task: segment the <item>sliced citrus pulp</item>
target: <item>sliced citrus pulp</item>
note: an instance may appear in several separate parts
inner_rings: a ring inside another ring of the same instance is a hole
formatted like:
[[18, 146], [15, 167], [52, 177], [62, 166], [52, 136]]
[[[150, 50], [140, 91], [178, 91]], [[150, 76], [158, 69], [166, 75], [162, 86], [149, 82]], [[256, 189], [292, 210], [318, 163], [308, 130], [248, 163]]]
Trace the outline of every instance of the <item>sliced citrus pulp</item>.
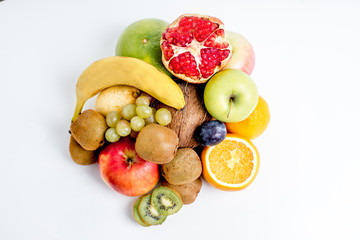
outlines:
[[219, 145], [204, 148], [201, 157], [203, 168], [203, 176], [210, 184], [219, 189], [224, 190], [240, 190], [246, 187], [254, 180], [259, 168], [259, 155], [258, 151], [251, 141], [240, 137], [239, 135], [233, 134], [227, 134], [225, 139]]

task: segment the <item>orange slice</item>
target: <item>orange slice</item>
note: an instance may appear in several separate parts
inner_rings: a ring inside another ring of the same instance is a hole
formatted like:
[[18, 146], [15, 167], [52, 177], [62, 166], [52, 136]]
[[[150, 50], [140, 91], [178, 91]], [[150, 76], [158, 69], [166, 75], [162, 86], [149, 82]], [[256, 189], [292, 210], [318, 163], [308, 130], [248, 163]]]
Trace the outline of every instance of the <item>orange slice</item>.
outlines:
[[201, 157], [203, 168], [203, 176], [210, 184], [219, 189], [231, 191], [244, 189], [246, 187], [253, 181], [257, 174], [259, 167], [259, 155], [258, 151], [251, 141], [242, 138], [238, 135], [234, 134], [227, 134], [225, 139], [219, 145], [204, 148]]

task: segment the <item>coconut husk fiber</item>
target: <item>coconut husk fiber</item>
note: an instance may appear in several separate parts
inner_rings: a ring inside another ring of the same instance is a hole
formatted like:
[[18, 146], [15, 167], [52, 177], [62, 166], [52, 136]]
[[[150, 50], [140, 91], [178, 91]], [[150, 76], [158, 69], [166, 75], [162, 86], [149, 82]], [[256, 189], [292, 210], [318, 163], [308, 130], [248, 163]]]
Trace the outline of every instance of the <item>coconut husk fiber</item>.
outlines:
[[194, 148], [200, 144], [193, 137], [195, 129], [204, 122], [209, 120], [212, 118], [210, 114], [208, 114], [203, 101], [203, 93], [205, 84], [193, 84], [182, 81], [176, 82], [183, 92], [185, 100], [185, 106], [182, 110], [178, 110], [159, 102], [155, 106], [156, 110], [157, 109], [164, 107], [171, 111], [172, 119], [171, 123], [166, 126], [175, 131], [179, 138], [179, 148]]

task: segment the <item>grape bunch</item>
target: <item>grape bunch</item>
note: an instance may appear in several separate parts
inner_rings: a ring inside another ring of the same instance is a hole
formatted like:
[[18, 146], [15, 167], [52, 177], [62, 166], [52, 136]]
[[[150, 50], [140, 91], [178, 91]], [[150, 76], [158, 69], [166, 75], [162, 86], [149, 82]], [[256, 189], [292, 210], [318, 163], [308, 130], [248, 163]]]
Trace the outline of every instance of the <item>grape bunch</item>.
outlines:
[[172, 118], [171, 114], [169, 110], [165, 108], [161, 108], [157, 110], [150, 106], [150, 100], [145, 94], [141, 94], [136, 100], [135, 104], [128, 104], [123, 107], [120, 116], [120, 113], [116, 111], [109, 112], [106, 117], [106, 122], [109, 127], [105, 134], [105, 137], [108, 142], [116, 142], [122, 137], [128, 136], [132, 131], [139, 132], [144, 126], [152, 123], [156, 123], [160, 125], [165, 126], [171, 122]]

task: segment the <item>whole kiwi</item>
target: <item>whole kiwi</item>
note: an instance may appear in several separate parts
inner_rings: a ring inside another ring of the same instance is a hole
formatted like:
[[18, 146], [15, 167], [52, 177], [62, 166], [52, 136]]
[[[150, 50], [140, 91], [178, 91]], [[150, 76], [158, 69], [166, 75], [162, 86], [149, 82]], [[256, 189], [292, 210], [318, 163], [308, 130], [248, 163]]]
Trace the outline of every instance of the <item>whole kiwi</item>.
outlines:
[[105, 133], [108, 128], [106, 122], [105, 117], [96, 111], [91, 109], [90, 109], [83, 112], [78, 116], [76, 120], [72, 122], [70, 129], [71, 134], [73, 137], [85, 150], [92, 151], [97, 149], [105, 143]]
[[199, 193], [202, 186], [202, 181], [200, 177], [195, 180], [191, 182], [181, 185], [175, 185], [171, 184], [165, 180], [164, 179], [161, 181], [161, 185], [164, 186], [168, 187], [178, 192], [180, 195], [183, 201], [183, 204], [189, 204], [193, 203], [196, 199], [198, 194]]
[[78, 164], [83, 165], [89, 165], [97, 162], [97, 156], [96, 151], [89, 151], [84, 149], [77, 143], [75, 139], [71, 136], [70, 138], [70, 142], [69, 147], [70, 155], [73, 161]]
[[185, 184], [191, 182], [200, 177], [202, 170], [202, 164], [200, 159], [197, 153], [191, 148], [180, 148], [177, 152], [173, 160], [168, 163], [161, 165], [161, 172], [164, 178], [171, 184], [176, 185], [180, 185]]
[[135, 145], [135, 149], [138, 155], [145, 160], [151, 162], [158, 164], [164, 164], [170, 162], [174, 157], [177, 151], [179, 141], [178, 137], [173, 130], [161, 125], [155, 124], [149, 124], [144, 127], [139, 133], [137, 137]]

